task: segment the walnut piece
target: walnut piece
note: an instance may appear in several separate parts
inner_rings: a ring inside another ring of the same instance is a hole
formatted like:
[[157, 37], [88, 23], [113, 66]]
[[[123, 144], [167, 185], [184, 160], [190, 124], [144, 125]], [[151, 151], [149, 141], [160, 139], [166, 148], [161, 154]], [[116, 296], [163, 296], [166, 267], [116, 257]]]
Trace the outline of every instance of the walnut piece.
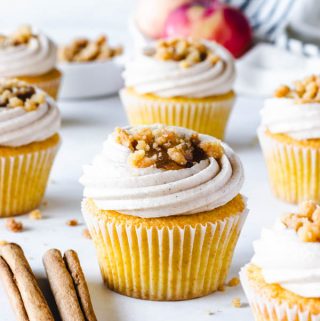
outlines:
[[158, 40], [154, 49], [147, 48], [144, 52], [145, 55], [153, 57], [158, 60], [165, 61], [176, 61], [180, 63], [181, 68], [188, 68], [196, 64], [208, 60], [213, 66], [221, 60], [221, 57], [216, 54], [207, 46], [203, 43], [199, 41], [193, 41], [181, 38], [174, 38], [176, 39], [162, 40]]
[[300, 204], [299, 208], [299, 212], [295, 214], [291, 213], [285, 215], [282, 219], [283, 224], [288, 228], [293, 229], [297, 234], [301, 241], [306, 242], [320, 242], [320, 206], [315, 202], [311, 201], [307, 201]]
[[79, 224], [77, 220], [75, 219], [71, 219], [69, 220], [65, 223], [69, 226], [73, 227], [78, 225]]
[[301, 80], [295, 81], [292, 87], [286, 85], [282, 85], [275, 90], [274, 96], [278, 98], [290, 98], [294, 99], [299, 103], [320, 102], [320, 77], [316, 75], [311, 75]]
[[67, 62], [79, 62], [98, 61], [102, 61], [111, 59], [122, 54], [124, 49], [120, 46], [115, 47], [111, 47], [108, 43], [108, 39], [106, 35], [101, 35], [95, 40], [90, 40], [86, 38], [79, 38], [74, 40], [70, 43], [60, 48], [58, 55], [59, 60]]
[[29, 25], [22, 25], [16, 30], [11, 34], [7, 35], [1, 35], [0, 38], [0, 47], [4, 48], [9, 47], [15, 46], [26, 45], [29, 43], [32, 38], [37, 38], [37, 36], [33, 34], [32, 27]]
[[27, 112], [36, 110], [40, 105], [46, 103], [46, 94], [43, 92], [37, 92], [34, 86], [30, 85], [25, 82], [14, 79], [4, 79], [0, 81], [0, 108], [16, 108], [18, 107], [23, 108]]
[[13, 218], [9, 218], [7, 219], [6, 220], [6, 228], [10, 231], [15, 233], [22, 232], [23, 230], [23, 226], [22, 222], [18, 221]]
[[165, 126], [153, 130], [147, 126], [131, 132], [124, 129], [116, 128], [115, 133], [115, 141], [120, 144], [128, 148], [131, 152], [128, 159], [129, 164], [133, 167], [144, 168], [154, 166], [161, 169], [172, 170], [191, 167], [194, 163], [198, 163], [202, 160], [212, 157], [218, 160], [223, 156], [224, 151], [220, 141], [200, 141], [198, 134], [194, 133], [190, 136], [178, 133]]

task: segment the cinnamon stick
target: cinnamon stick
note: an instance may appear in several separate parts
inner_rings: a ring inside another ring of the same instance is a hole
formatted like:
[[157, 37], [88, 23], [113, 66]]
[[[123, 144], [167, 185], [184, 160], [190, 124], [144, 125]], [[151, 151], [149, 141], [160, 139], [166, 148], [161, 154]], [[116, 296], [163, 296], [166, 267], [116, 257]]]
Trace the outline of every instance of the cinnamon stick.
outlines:
[[51, 249], [44, 254], [43, 261], [46, 271], [50, 285], [52, 291], [61, 317], [63, 321], [87, 321], [86, 317], [82, 310], [78, 295], [74, 285], [74, 281], [66, 266], [66, 265], [59, 250], [55, 249]]
[[19, 320], [38, 321], [55, 321], [49, 307], [38, 285], [36, 279], [28, 262], [24, 255], [23, 251], [19, 245], [13, 243], [9, 243], [0, 247], [1, 265], [1, 277], [8, 293], [11, 302], [15, 310]]

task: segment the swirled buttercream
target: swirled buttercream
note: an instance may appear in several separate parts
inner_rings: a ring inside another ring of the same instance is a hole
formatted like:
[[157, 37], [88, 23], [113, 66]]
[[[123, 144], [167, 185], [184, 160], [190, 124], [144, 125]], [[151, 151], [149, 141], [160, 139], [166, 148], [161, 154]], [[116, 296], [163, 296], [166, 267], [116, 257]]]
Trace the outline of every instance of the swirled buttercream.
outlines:
[[265, 101], [263, 109], [261, 110], [262, 126], [267, 129], [272, 133], [278, 133], [285, 134], [297, 140], [314, 139], [320, 139], [320, 102], [315, 102], [299, 103], [292, 99], [288, 98], [270, 98]]
[[31, 143], [45, 140], [58, 132], [60, 125], [60, 114], [55, 102], [48, 96], [46, 102], [42, 104], [36, 109], [33, 111], [27, 111], [23, 108], [0, 108], [0, 146], [18, 147]]
[[[84, 167], [84, 173], [80, 180], [84, 187], [84, 197], [93, 199], [98, 208], [108, 210], [115, 210], [121, 213], [143, 217], [161, 217], [175, 215], [187, 215], [211, 210], [227, 203], [238, 194], [243, 183], [243, 171], [241, 163], [237, 155], [227, 145], [223, 144], [225, 153], [219, 161], [211, 157], [196, 163], [192, 167], [176, 170], [165, 170], [153, 167], [141, 168], [134, 168], [127, 163], [130, 152], [128, 148], [115, 142], [114, 134], [110, 134], [104, 145], [102, 153], [97, 156], [91, 165]], [[185, 135], [191, 135], [193, 131], [177, 127], [167, 127]], [[215, 140], [215, 138], [204, 135], [199, 135], [200, 141]], [[153, 128], [160, 125], [154, 125]]]
[[309, 298], [320, 297], [320, 243], [312, 242], [304, 242], [300, 240], [297, 234], [294, 230], [287, 228], [279, 219], [273, 229], [263, 229], [260, 239], [254, 242], [254, 249], [255, 253], [251, 262], [261, 268], [263, 276], [266, 282], [270, 284], [275, 283], [280, 284], [283, 288], [303, 297]]
[[225, 94], [232, 90], [235, 78], [235, 70], [234, 61], [231, 55], [224, 48], [217, 44], [212, 42], [205, 42], [206, 46], [215, 54], [221, 57], [220, 61], [213, 65], [208, 58], [203, 61], [195, 64], [188, 68], [181, 68], [178, 61], [160, 61], [141, 52], [130, 62], [126, 66], [124, 74], [125, 83], [127, 87], [133, 87], [135, 91], [141, 94], [146, 94], [150, 93], [155, 94], [161, 97], [177, 97], [181, 96], [186, 97], [199, 98]]
[[13, 46], [0, 46], [0, 77], [35, 76], [46, 73], [53, 69], [56, 63], [57, 48], [53, 41], [41, 32], [36, 32], [27, 43]]

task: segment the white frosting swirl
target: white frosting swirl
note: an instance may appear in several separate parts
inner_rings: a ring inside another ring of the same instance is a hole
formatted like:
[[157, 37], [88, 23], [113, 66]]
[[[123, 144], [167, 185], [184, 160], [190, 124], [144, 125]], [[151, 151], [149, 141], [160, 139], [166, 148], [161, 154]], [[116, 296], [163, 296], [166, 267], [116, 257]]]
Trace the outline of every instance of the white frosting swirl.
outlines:
[[41, 75], [48, 72], [53, 69], [56, 63], [57, 51], [56, 45], [46, 36], [42, 33], [36, 33], [36, 37], [32, 37], [28, 43], [26, 44], [15, 46], [10, 46], [0, 47], [0, 78], [8, 77], [29, 76]]
[[273, 229], [263, 229], [260, 240], [254, 242], [254, 248], [255, 254], [251, 262], [261, 268], [263, 276], [266, 282], [270, 284], [274, 283], [279, 284], [285, 289], [290, 291], [300, 296], [308, 298], [320, 298], [320, 243], [313, 243], [301, 241], [294, 230], [286, 228], [279, 219]]
[[153, 93], [160, 97], [179, 97], [179, 96], [196, 98], [207, 97], [217, 95], [225, 94], [232, 90], [235, 79], [235, 70], [234, 61], [230, 53], [218, 44], [211, 42], [204, 42], [216, 54], [222, 58], [219, 62], [213, 65], [208, 59], [204, 61], [187, 68], [181, 68], [179, 62], [171, 61], [161, 61], [140, 52], [135, 59], [126, 65], [126, 69], [123, 75], [127, 87], [133, 87], [135, 91], [141, 94]]
[[285, 98], [270, 98], [265, 101], [263, 109], [261, 110], [262, 122], [262, 126], [268, 129], [272, 133], [283, 133], [297, 140], [314, 139], [320, 138], [320, 103], [296, 103], [293, 99]]
[[[164, 170], [153, 167], [145, 168], [133, 168], [128, 163], [129, 149], [115, 142], [113, 134], [111, 134], [105, 143], [102, 153], [95, 158], [92, 165], [84, 167], [84, 173], [80, 180], [85, 187], [83, 196], [93, 199], [98, 208], [108, 210], [115, 210], [125, 214], [143, 217], [157, 217], [192, 214], [211, 210], [227, 203], [238, 194], [243, 183], [243, 170], [240, 160], [230, 148], [224, 144], [225, 154], [219, 162], [212, 158], [200, 162], [189, 168], [177, 170]], [[187, 135], [191, 135], [192, 131], [177, 127], [168, 128]], [[211, 136], [199, 135], [201, 140], [216, 140]]]
[[60, 125], [60, 113], [53, 99], [47, 96], [47, 102], [39, 106], [36, 110], [27, 112], [22, 107], [10, 108], [0, 108], [0, 146], [5, 146], [16, 147], [39, 141], [43, 141], [58, 132]]

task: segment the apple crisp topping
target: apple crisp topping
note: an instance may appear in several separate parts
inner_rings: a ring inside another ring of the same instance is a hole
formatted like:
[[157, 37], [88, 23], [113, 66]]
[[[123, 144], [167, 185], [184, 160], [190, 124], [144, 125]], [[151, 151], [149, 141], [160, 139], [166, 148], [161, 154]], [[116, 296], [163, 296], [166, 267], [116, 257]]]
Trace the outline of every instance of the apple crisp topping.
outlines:
[[128, 161], [131, 166], [139, 168], [143, 168], [152, 166], [163, 169], [170, 170], [174, 170], [191, 167], [202, 160], [212, 157], [219, 160], [223, 155], [224, 151], [220, 141], [200, 141], [198, 134], [194, 133], [190, 136], [180, 134], [164, 126], [156, 129], [144, 127], [133, 133], [121, 128], [116, 128], [115, 135], [116, 142], [130, 149], [131, 153]]
[[0, 47], [4, 48], [14, 46], [27, 45], [32, 38], [36, 38], [37, 36], [33, 34], [31, 26], [27, 25], [24, 25], [20, 27], [10, 35], [0, 35]]
[[214, 65], [221, 60], [221, 57], [213, 53], [211, 49], [209, 48], [203, 43], [199, 41], [192, 41], [185, 39], [178, 39], [165, 40], [161, 40], [157, 41], [155, 48], [145, 50], [145, 54], [149, 56], [153, 57], [158, 60], [165, 61], [175, 61], [179, 62], [182, 68], [188, 68], [198, 63], [208, 60]]
[[298, 235], [301, 241], [306, 242], [320, 242], [320, 206], [315, 202], [311, 201], [307, 201], [300, 204], [299, 209], [299, 213], [295, 214], [290, 213], [283, 217], [282, 220], [283, 224], [288, 228], [293, 229]]
[[290, 98], [294, 99], [298, 102], [302, 103], [315, 102], [320, 102], [320, 77], [316, 75], [312, 75], [307, 77], [302, 80], [296, 81], [292, 87], [286, 86], [288, 85], [283, 85], [277, 88], [274, 94], [275, 97], [280, 98]]
[[79, 38], [74, 40], [69, 44], [60, 48], [59, 51], [59, 60], [67, 62], [78, 62], [101, 61], [108, 60], [122, 54], [123, 50], [122, 46], [113, 47], [112, 48], [108, 42], [108, 38], [104, 35], [100, 35], [96, 40], [90, 40], [86, 38]]
[[14, 79], [8, 79], [0, 81], [0, 108], [13, 108], [20, 107], [25, 109], [25, 111], [31, 111], [35, 110], [42, 104], [46, 102], [46, 94], [42, 92], [36, 92], [35, 87], [32, 86], [22, 81]]

